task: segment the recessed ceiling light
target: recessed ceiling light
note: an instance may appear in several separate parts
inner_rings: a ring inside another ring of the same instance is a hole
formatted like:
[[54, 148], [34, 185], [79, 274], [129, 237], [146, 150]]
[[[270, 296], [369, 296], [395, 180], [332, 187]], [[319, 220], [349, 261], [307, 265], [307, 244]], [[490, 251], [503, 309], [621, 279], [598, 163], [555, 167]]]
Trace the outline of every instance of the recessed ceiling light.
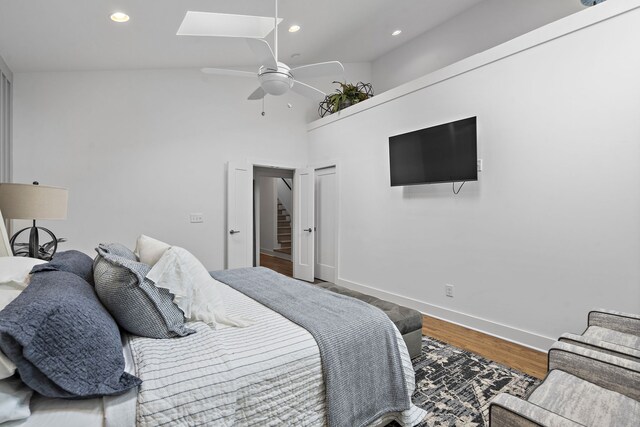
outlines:
[[112, 14], [111, 13], [110, 18], [111, 20], [118, 23], [123, 23], [129, 21], [130, 17], [126, 14], [122, 12], [116, 12]]
[[292, 33], [298, 32], [301, 28], [299, 25], [292, 25], [289, 29], [288, 31]]
[[401, 34], [402, 32], [402, 30], [398, 30], [400, 29], [393, 31], [392, 36], [397, 36]]

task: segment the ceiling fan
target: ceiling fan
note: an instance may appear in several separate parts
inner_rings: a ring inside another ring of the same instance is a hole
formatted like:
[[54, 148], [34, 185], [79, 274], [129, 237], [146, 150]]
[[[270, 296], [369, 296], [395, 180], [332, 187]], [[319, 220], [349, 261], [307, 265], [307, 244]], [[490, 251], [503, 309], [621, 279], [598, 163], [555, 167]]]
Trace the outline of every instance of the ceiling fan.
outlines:
[[[334, 61], [304, 65], [292, 68], [283, 63], [278, 61], [278, 0], [275, 0], [274, 35], [274, 49], [272, 50], [268, 42], [262, 38], [250, 37], [245, 36], [246, 41], [258, 60], [260, 65], [257, 74], [252, 72], [220, 68], [203, 68], [202, 73], [221, 75], [257, 78], [260, 85], [247, 99], [252, 100], [259, 100], [264, 98], [267, 94], [277, 96], [283, 95], [290, 90], [316, 101], [322, 101], [327, 95], [319, 89], [301, 82], [298, 79], [340, 75], [344, 72], [344, 67], [340, 62]], [[199, 15], [198, 28], [188, 33], [190, 35], [201, 35], [205, 36], [218, 35], [207, 29], [207, 15], [219, 19], [220, 14], [207, 14], [195, 12]], [[250, 18], [243, 15], [225, 15], [224, 19], [228, 21], [230, 17]], [[182, 27], [193, 12], [188, 12], [183, 22]], [[179, 30], [178, 35], [186, 34]], [[212, 19], [209, 24], [216, 25]]]

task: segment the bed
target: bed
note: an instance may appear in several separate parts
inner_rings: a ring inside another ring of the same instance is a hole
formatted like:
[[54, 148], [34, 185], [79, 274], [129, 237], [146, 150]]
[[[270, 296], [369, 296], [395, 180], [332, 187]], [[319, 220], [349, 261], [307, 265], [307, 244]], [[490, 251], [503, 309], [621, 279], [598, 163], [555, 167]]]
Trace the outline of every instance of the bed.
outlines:
[[[279, 426], [283, 425], [318, 426], [327, 425], [326, 391], [322, 360], [317, 341], [309, 331], [232, 287], [222, 283], [219, 289], [223, 296], [229, 315], [252, 320], [248, 327], [219, 327], [214, 329], [202, 322], [186, 323], [196, 333], [179, 338], [167, 339], [146, 338], [122, 333], [122, 347], [126, 371], [142, 379], [141, 385], [120, 395], [81, 400], [50, 399], [35, 394], [31, 401], [31, 417], [3, 424], [7, 426], [25, 426], [74, 427], [106, 426], [110, 427], [178, 425], [242, 425]], [[411, 404], [408, 409], [384, 414], [368, 425], [383, 426], [394, 420], [405, 426], [416, 425], [425, 417], [424, 411]], [[415, 387], [414, 370], [402, 336], [394, 326], [396, 341], [400, 355], [402, 377], [409, 399]]]

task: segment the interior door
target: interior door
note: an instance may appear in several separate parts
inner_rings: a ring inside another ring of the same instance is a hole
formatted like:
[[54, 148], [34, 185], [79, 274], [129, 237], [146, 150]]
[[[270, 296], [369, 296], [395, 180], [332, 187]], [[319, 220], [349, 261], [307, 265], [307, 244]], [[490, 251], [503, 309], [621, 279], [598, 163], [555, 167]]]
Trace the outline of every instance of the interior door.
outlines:
[[229, 162], [227, 170], [227, 258], [227, 269], [253, 267], [253, 167], [246, 164]]
[[314, 218], [314, 203], [315, 199], [314, 194], [315, 186], [314, 169], [296, 169], [294, 173], [293, 198], [293, 237], [292, 241], [293, 245], [293, 274], [295, 278], [311, 282], [314, 282], [314, 265], [315, 261], [314, 252], [315, 247]]
[[336, 167], [315, 170], [315, 277], [325, 281], [335, 283], [336, 259], [336, 232], [337, 194]]

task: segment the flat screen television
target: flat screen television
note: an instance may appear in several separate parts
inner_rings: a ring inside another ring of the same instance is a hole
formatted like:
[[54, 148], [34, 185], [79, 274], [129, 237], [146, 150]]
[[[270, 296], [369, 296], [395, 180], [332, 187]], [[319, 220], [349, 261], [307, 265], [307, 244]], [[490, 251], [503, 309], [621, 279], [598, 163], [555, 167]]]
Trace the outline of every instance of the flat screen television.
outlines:
[[476, 116], [461, 120], [390, 137], [389, 143], [391, 186], [402, 186], [422, 184], [469, 181], [477, 181], [477, 139]]

